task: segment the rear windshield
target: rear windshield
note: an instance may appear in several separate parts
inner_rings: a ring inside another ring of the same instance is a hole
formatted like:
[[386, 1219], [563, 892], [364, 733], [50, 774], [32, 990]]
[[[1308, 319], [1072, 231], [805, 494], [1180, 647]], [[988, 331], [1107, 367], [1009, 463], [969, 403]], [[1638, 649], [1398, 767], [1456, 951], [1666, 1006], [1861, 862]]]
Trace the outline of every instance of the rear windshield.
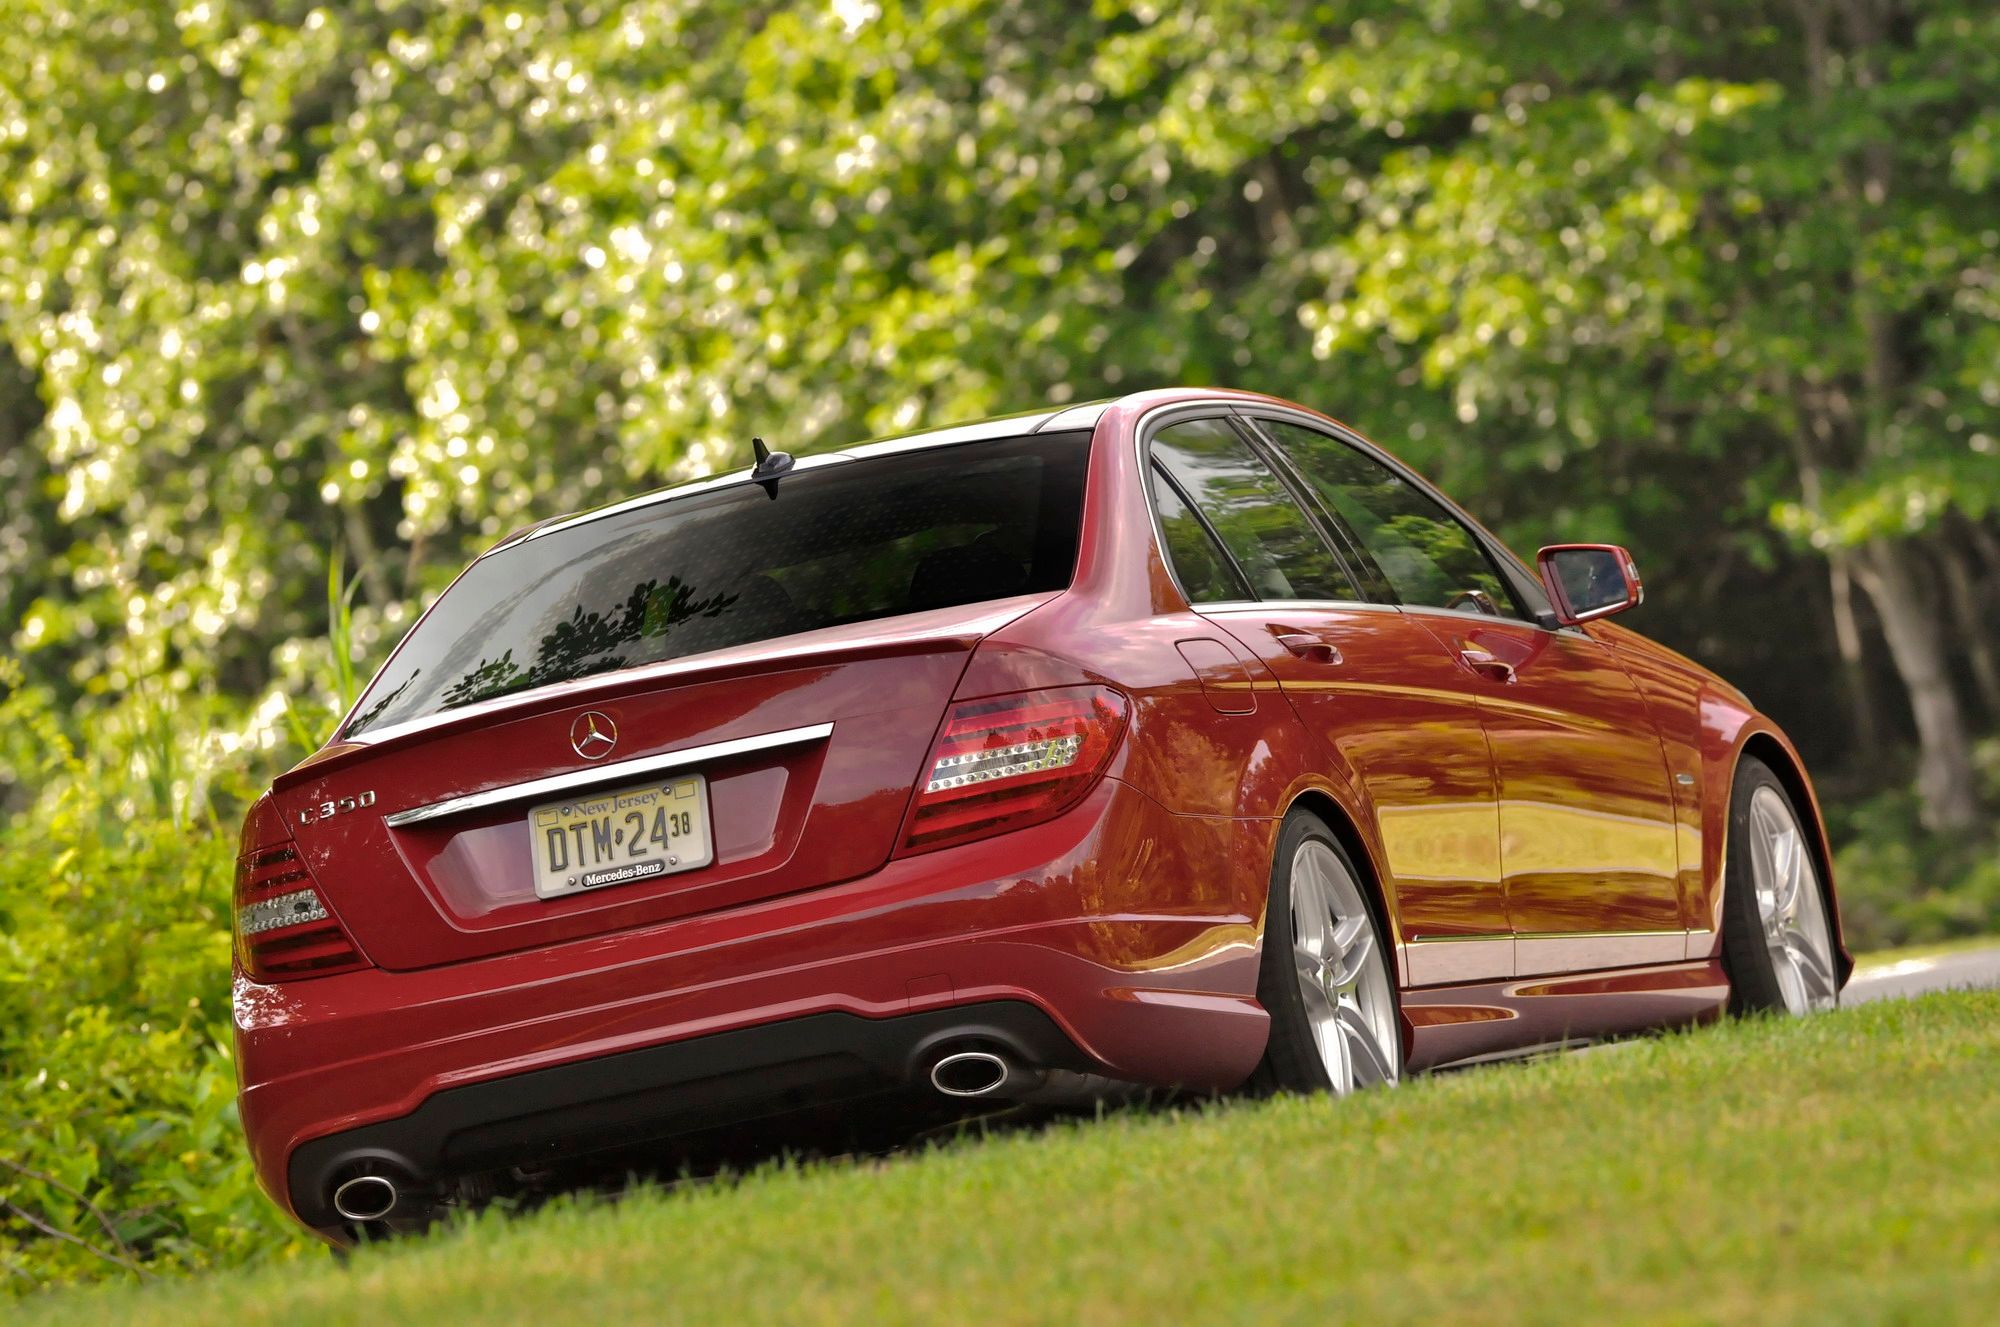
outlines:
[[973, 443], [847, 462], [793, 474], [780, 482], [774, 498], [760, 485], [744, 484], [605, 515], [524, 540], [475, 562], [419, 624], [369, 689], [345, 731], [353, 734], [536, 687], [826, 627], [1067, 587], [1074, 573], [1090, 432], [1086, 431]]

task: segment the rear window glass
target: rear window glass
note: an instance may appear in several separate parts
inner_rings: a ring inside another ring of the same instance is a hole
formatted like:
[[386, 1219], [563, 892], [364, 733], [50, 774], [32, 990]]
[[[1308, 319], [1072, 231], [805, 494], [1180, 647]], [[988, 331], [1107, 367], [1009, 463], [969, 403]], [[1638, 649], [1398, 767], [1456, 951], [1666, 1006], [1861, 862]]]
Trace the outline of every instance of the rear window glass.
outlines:
[[1068, 587], [1074, 573], [1090, 434], [1086, 431], [967, 444], [817, 467], [781, 479], [774, 499], [760, 485], [744, 484], [604, 515], [524, 540], [475, 562], [420, 623], [370, 688], [345, 731], [349, 735], [545, 685], [827, 627]]

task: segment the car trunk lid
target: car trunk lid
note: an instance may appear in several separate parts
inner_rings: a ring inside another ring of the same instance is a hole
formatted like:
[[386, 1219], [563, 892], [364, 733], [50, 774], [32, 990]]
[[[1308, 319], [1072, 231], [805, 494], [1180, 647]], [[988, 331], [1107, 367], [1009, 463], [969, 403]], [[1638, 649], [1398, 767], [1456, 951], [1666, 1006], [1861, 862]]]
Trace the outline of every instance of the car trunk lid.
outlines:
[[[392, 969], [417, 968], [611, 933], [851, 879], [879, 868], [891, 854], [921, 764], [970, 653], [984, 636], [1054, 596], [1046, 592], [838, 627], [584, 679], [432, 716], [334, 747], [277, 781], [274, 798], [330, 908], [373, 962]], [[707, 791], [709, 861], [689, 868], [546, 899], [536, 894], [534, 807], [695, 776]], [[587, 715], [616, 741], [590, 760], [572, 743]]]

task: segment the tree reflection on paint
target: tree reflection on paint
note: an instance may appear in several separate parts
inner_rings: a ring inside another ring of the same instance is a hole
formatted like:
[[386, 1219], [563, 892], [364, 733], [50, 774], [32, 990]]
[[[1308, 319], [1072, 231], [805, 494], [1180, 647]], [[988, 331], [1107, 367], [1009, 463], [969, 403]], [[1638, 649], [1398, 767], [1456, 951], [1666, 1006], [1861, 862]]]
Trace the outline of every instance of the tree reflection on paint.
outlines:
[[633, 587], [620, 608], [609, 612], [587, 611], [581, 604], [540, 638], [533, 661], [525, 667], [515, 662], [511, 646], [497, 659], [483, 659], [446, 688], [440, 700], [443, 708], [454, 708], [518, 691], [643, 662], [619, 651], [638, 642], [661, 639], [676, 627], [698, 618], [717, 616], [737, 601], [738, 595], [717, 593], [703, 597], [676, 575], [663, 584], [653, 579]]

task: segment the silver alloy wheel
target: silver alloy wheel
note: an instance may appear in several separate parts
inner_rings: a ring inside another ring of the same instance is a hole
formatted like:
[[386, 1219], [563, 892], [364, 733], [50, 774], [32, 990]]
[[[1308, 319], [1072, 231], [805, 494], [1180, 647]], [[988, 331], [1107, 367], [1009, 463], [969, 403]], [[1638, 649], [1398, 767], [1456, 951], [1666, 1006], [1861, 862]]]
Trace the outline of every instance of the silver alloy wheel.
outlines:
[[1760, 786], [1752, 796], [1749, 811], [1752, 874], [1765, 943], [1787, 1012], [1797, 1015], [1835, 1006], [1838, 994], [1824, 896], [1806, 839], [1788, 800], [1776, 787]]
[[1338, 855], [1326, 843], [1308, 838], [1294, 853], [1290, 878], [1295, 968], [1309, 1025], [1333, 1092], [1343, 1094], [1371, 1085], [1396, 1082], [1400, 1071], [1400, 1042], [1387, 962], [1363, 895]]

